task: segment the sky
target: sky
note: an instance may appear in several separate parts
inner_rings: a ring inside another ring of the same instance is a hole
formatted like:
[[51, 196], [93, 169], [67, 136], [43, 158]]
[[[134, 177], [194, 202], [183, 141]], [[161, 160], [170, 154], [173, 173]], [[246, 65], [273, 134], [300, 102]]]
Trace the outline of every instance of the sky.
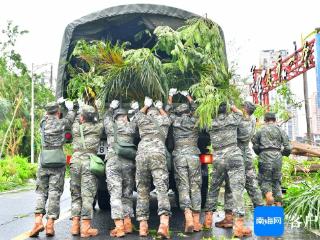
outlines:
[[[249, 76], [251, 66], [258, 64], [260, 51], [266, 49], [288, 49], [290, 54], [293, 50], [293, 41], [300, 42], [301, 34], [305, 36], [316, 28], [320, 26], [320, 0], [293, 0], [289, 1], [271, 0], [213, 0], [209, 1], [199, 0], [195, 1], [183, 0], [142, 0], [138, 1], [132, 0], [57, 0], [53, 1], [43, 0], [2, 0], [0, 10], [0, 29], [4, 28], [9, 20], [30, 32], [22, 37], [17, 44], [17, 49], [22, 55], [23, 59], [31, 69], [31, 64], [53, 63], [55, 75], [59, 57], [62, 37], [67, 24], [85, 15], [110, 7], [118, 5], [140, 3], [161, 4], [180, 8], [204, 16], [206, 15], [221, 26], [224, 32], [227, 46], [229, 61], [236, 61], [238, 65], [238, 73], [243, 77]], [[303, 97], [302, 79], [292, 80], [292, 88], [299, 98]], [[315, 71], [308, 71], [310, 96], [315, 88]]]

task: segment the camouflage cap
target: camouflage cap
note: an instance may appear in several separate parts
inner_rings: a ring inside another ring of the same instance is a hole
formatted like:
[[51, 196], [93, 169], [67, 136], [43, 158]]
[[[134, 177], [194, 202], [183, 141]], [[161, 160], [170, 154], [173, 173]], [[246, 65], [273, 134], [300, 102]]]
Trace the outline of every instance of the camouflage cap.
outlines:
[[122, 108], [119, 108], [115, 110], [113, 114], [114, 119], [116, 119], [118, 116], [123, 115], [127, 115], [127, 111], [126, 110]]
[[188, 104], [184, 103], [182, 104], [180, 104], [177, 108], [176, 106], [175, 111], [177, 114], [181, 114], [190, 112], [190, 110]]
[[147, 115], [154, 116], [158, 115], [159, 113], [158, 109], [154, 107], [150, 107], [147, 112]]
[[58, 112], [59, 108], [59, 104], [56, 102], [50, 102], [45, 106], [45, 110], [48, 112], [46, 113], [53, 114], [55, 113]]
[[267, 112], [266, 114], [265, 112], [264, 121], [268, 122], [266, 121], [276, 121], [276, 114], [272, 112]]
[[256, 107], [256, 105], [249, 101], [245, 101], [244, 103], [244, 107], [250, 112], [253, 113], [255, 111]]
[[83, 105], [81, 110], [81, 114], [86, 115], [84, 114], [96, 113], [96, 109], [92, 106], [88, 105], [84, 104], [86, 105]]

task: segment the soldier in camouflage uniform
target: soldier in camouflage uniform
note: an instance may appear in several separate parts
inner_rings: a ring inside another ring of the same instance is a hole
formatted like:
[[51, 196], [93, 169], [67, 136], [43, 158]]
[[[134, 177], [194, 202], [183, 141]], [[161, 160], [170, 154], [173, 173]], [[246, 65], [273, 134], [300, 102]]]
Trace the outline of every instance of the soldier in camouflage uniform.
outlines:
[[258, 177], [259, 183], [262, 193], [266, 198], [267, 205], [273, 205], [275, 200], [277, 206], [281, 206], [282, 200], [281, 181], [282, 175], [281, 171], [282, 165], [282, 156], [289, 156], [291, 152], [291, 147], [287, 135], [280, 127], [276, 125], [276, 118], [274, 113], [265, 113], [265, 121], [266, 125], [261, 128], [255, 135], [252, 141], [254, 150], [257, 155], [259, 155], [259, 161], [258, 165], [259, 171]]
[[[238, 146], [241, 150], [244, 161], [246, 179], [245, 180], [245, 187], [253, 203], [254, 207], [261, 206], [263, 205], [262, 195], [258, 183], [255, 170], [253, 164], [252, 154], [249, 146], [249, 142], [252, 138], [255, 132], [255, 128], [256, 122], [254, 116], [252, 116], [255, 110], [255, 105], [247, 101], [244, 103], [244, 107], [243, 111], [244, 115], [241, 121], [237, 132]], [[230, 228], [233, 226], [233, 216], [232, 212], [233, 206], [233, 200], [232, 195], [229, 184], [229, 178], [226, 179], [224, 201], [225, 199], [225, 218], [221, 221], [215, 223], [215, 227]], [[239, 109], [233, 108], [234, 111], [241, 112]]]
[[188, 99], [190, 106], [187, 104], [181, 104], [173, 110], [173, 95], [177, 93], [177, 89], [170, 89], [169, 93], [168, 104], [165, 110], [170, 113], [170, 117], [173, 125], [173, 134], [175, 142], [175, 148], [173, 152], [174, 173], [176, 184], [179, 194], [179, 203], [182, 210], [184, 210], [185, 218], [185, 232], [202, 231], [202, 226], [200, 223], [201, 199], [201, 183], [202, 179], [201, 172], [201, 166], [198, 155], [200, 152], [197, 145], [198, 137], [198, 130], [196, 127], [196, 123], [197, 119], [193, 116], [196, 107], [193, 100], [187, 91], [181, 91], [180, 94]]
[[152, 107], [152, 99], [146, 97], [145, 101], [145, 105], [140, 111], [135, 114], [135, 121], [139, 130], [141, 140], [139, 144], [136, 159], [136, 181], [137, 195], [138, 193], [136, 211], [137, 219], [140, 223], [139, 236], [147, 236], [148, 232], [149, 206], [151, 179], [152, 179], [157, 192], [158, 208], [158, 215], [160, 215], [160, 225], [157, 233], [162, 237], [169, 238], [169, 216], [171, 213], [170, 204], [168, 195], [169, 175], [166, 163], [166, 150], [165, 141], [170, 124], [170, 120], [167, 114], [162, 108], [162, 104], [159, 100], [155, 104], [156, 108]]
[[245, 171], [242, 154], [240, 149], [237, 145], [237, 130], [240, 124], [242, 118], [241, 114], [233, 112], [231, 113], [227, 113], [227, 103], [221, 103], [219, 107], [218, 114], [212, 121], [211, 129], [209, 131], [211, 142], [213, 149], [213, 156], [214, 160], [213, 165], [213, 170], [211, 174], [211, 181], [207, 196], [205, 210], [206, 208], [205, 218], [205, 222], [204, 224], [206, 228], [212, 228], [212, 217], [213, 213], [217, 208], [218, 196], [220, 188], [223, 182], [228, 176], [232, 194], [232, 198], [234, 202], [234, 207], [236, 218], [234, 224], [234, 236], [238, 237], [249, 236], [251, 235], [251, 229], [244, 227], [243, 217], [244, 215], [244, 205], [243, 192], [245, 184]]
[[[47, 213], [46, 236], [54, 236], [54, 221], [59, 218], [60, 210], [60, 198], [63, 192], [64, 186], [65, 166], [57, 168], [43, 168], [40, 163], [38, 168], [36, 190], [37, 196], [35, 214], [35, 224], [30, 233], [30, 237], [36, 237], [40, 232], [44, 230], [44, 226], [42, 220], [43, 216]], [[46, 110], [46, 115], [41, 123], [43, 143], [42, 148], [50, 150], [57, 149], [62, 149], [65, 140], [64, 135], [64, 131], [66, 127], [71, 126], [75, 116], [75, 112], [69, 111], [65, 118], [60, 119], [60, 109], [59, 104], [55, 102], [47, 103]], [[47, 201], [48, 199], [48, 210], [45, 209]], [[74, 106], [74, 110], [76, 111], [78, 107]], [[59, 99], [60, 103], [64, 102], [60, 99]]]
[[[90, 154], [96, 154], [100, 139], [101, 133], [103, 129], [103, 125], [102, 122], [98, 122], [98, 115], [93, 106], [83, 105], [80, 115], [80, 119], [73, 124], [73, 146], [74, 152], [71, 159], [70, 168], [70, 181], [71, 201], [71, 212], [72, 224], [71, 231], [72, 235], [80, 235], [80, 217], [81, 219], [81, 237], [90, 237], [98, 235], [98, 230], [91, 227], [91, 221], [93, 214], [93, 203], [97, 189], [97, 177], [90, 172]], [[81, 127], [83, 132], [83, 139], [81, 136]]]
[[115, 237], [122, 237], [127, 233], [132, 233], [133, 229], [131, 218], [134, 217], [133, 204], [133, 197], [134, 181], [135, 167], [134, 160], [125, 158], [117, 155], [113, 147], [115, 139], [115, 130], [116, 132], [118, 142], [133, 143], [134, 141], [136, 127], [133, 123], [128, 121], [127, 111], [123, 109], [119, 108], [119, 101], [113, 100], [110, 105], [110, 108], [106, 115], [104, 122], [105, 131], [107, 135], [108, 149], [106, 156], [106, 180], [108, 189], [110, 196], [111, 216], [115, 223], [116, 227], [110, 232], [110, 236]]

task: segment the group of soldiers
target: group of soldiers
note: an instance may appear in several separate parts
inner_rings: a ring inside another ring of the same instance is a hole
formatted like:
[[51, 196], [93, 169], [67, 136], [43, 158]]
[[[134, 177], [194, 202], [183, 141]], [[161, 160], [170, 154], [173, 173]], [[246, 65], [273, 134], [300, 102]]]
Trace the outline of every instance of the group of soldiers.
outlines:
[[[79, 111], [79, 105], [75, 102], [64, 118], [60, 118], [60, 110], [59, 103], [49, 103], [46, 108], [46, 115], [42, 123], [43, 149], [62, 149], [64, 142], [64, 132], [66, 127], [72, 127], [73, 137], [73, 153], [70, 165], [71, 215], [72, 222], [71, 234], [83, 237], [92, 237], [98, 235], [98, 230], [90, 226], [93, 213], [93, 204], [97, 190], [97, 178], [90, 170], [90, 160], [92, 155], [97, 153], [101, 133], [104, 129], [107, 136], [107, 153], [105, 159], [105, 170], [107, 186], [110, 196], [111, 214], [115, 227], [109, 234], [113, 237], [122, 237], [133, 232], [132, 218], [134, 217], [133, 200], [134, 185], [137, 191], [136, 218], [139, 223], [139, 236], [148, 237], [149, 203], [151, 182], [155, 186], [158, 203], [158, 214], [161, 218], [157, 234], [164, 238], [169, 238], [169, 219], [172, 214], [168, 195], [169, 175], [167, 164], [168, 151], [165, 144], [170, 125], [173, 129], [174, 147], [172, 154], [175, 181], [179, 195], [179, 204], [185, 215], [185, 232], [189, 233], [201, 231], [203, 227], [211, 229], [213, 222], [213, 214], [217, 209], [218, 196], [221, 185], [225, 182], [225, 217], [222, 221], [214, 223], [217, 227], [232, 228], [236, 237], [251, 236], [251, 230], [243, 225], [244, 210], [243, 191], [246, 189], [255, 207], [264, 205], [263, 198], [265, 196], [267, 205], [281, 205], [281, 155], [290, 155], [290, 144], [284, 131], [276, 125], [275, 113], [265, 114], [265, 126], [255, 133], [255, 120], [252, 115], [256, 105], [245, 101], [242, 111], [231, 105], [231, 113], [227, 108], [227, 103], [221, 103], [208, 131], [212, 146], [214, 159], [205, 207], [204, 224], [200, 222], [201, 206], [201, 164], [199, 159], [197, 119], [194, 113], [196, 105], [189, 93], [172, 88], [169, 92], [168, 102], [164, 108], [162, 101], [154, 101], [150, 97], [145, 97], [144, 106], [140, 109], [137, 101], [131, 103], [133, 116], [129, 118], [126, 110], [121, 108], [118, 100], [112, 100], [103, 121], [99, 121], [97, 110], [93, 106], [83, 105]], [[34, 237], [46, 229], [46, 236], [54, 236], [54, 223], [59, 217], [60, 198], [64, 188], [65, 166], [58, 168], [44, 168], [40, 163], [37, 178], [37, 198], [34, 226], [30, 233], [30, 237]], [[259, 155], [259, 175], [257, 179], [249, 144], [252, 139], [254, 152]], [[140, 140], [134, 156], [122, 154], [119, 149], [132, 151], [137, 132]], [[173, 96], [179, 94], [186, 99], [186, 103], [173, 104]], [[47, 219], [46, 227], [41, 220], [46, 213]], [[47, 212], [45, 207], [48, 199]]]

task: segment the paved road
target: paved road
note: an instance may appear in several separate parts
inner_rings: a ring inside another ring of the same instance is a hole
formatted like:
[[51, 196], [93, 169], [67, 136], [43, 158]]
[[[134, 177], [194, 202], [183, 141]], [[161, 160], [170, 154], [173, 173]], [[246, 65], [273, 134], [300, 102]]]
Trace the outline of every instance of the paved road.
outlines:
[[[4, 194], [0, 195], [0, 240], [15, 239], [19, 240], [24, 239], [28, 239], [27, 232], [32, 227], [33, 221], [33, 212], [35, 204], [35, 195], [34, 191], [25, 191], [23, 192]], [[173, 208], [173, 216], [170, 221], [170, 227], [172, 231], [172, 239], [200, 239], [215, 236], [219, 239], [223, 237], [231, 238], [232, 236], [231, 230], [226, 230], [215, 228], [210, 231], [205, 231], [188, 235], [184, 235], [181, 231], [183, 228], [183, 215], [181, 211], [176, 208]], [[56, 236], [48, 239], [54, 240], [59, 239], [81, 239], [78, 237], [72, 237], [69, 232], [71, 221], [69, 220], [70, 214], [70, 199], [69, 184], [66, 180], [65, 190], [61, 200], [61, 217], [56, 226]], [[111, 239], [109, 236], [109, 230], [113, 228], [113, 224], [110, 217], [110, 211], [102, 211], [97, 207], [96, 212], [95, 210], [93, 225], [100, 230], [100, 235], [93, 239]], [[287, 227], [284, 239], [311, 240], [320, 239], [320, 237], [301, 229], [294, 230]], [[149, 238], [140, 238], [143, 239], [154, 239], [154, 234], [159, 223], [159, 219], [156, 213], [156, 201], [153, 196], [151, 204], [151, 219], [150, 223], [151, 235]], [[139, 239], [138, 233], [136, 232], [122, 239]], [[219, 213], [215, 218], [215, 222], [219, 220], [223, 217], [223, 213]], [[38, 239], [47, 239], [44, 233], [41, 233]], [[176, 205], [172, 196], [171, 202], [174, 207]], [[246, 239], [263, 239], [254, 236], [251, 238]], [[249, 221], [253, 216], [248, 216], [248, 223], [253, 221]], [[139, 226], [138, 225], [135, 221], [135, 226]]]

